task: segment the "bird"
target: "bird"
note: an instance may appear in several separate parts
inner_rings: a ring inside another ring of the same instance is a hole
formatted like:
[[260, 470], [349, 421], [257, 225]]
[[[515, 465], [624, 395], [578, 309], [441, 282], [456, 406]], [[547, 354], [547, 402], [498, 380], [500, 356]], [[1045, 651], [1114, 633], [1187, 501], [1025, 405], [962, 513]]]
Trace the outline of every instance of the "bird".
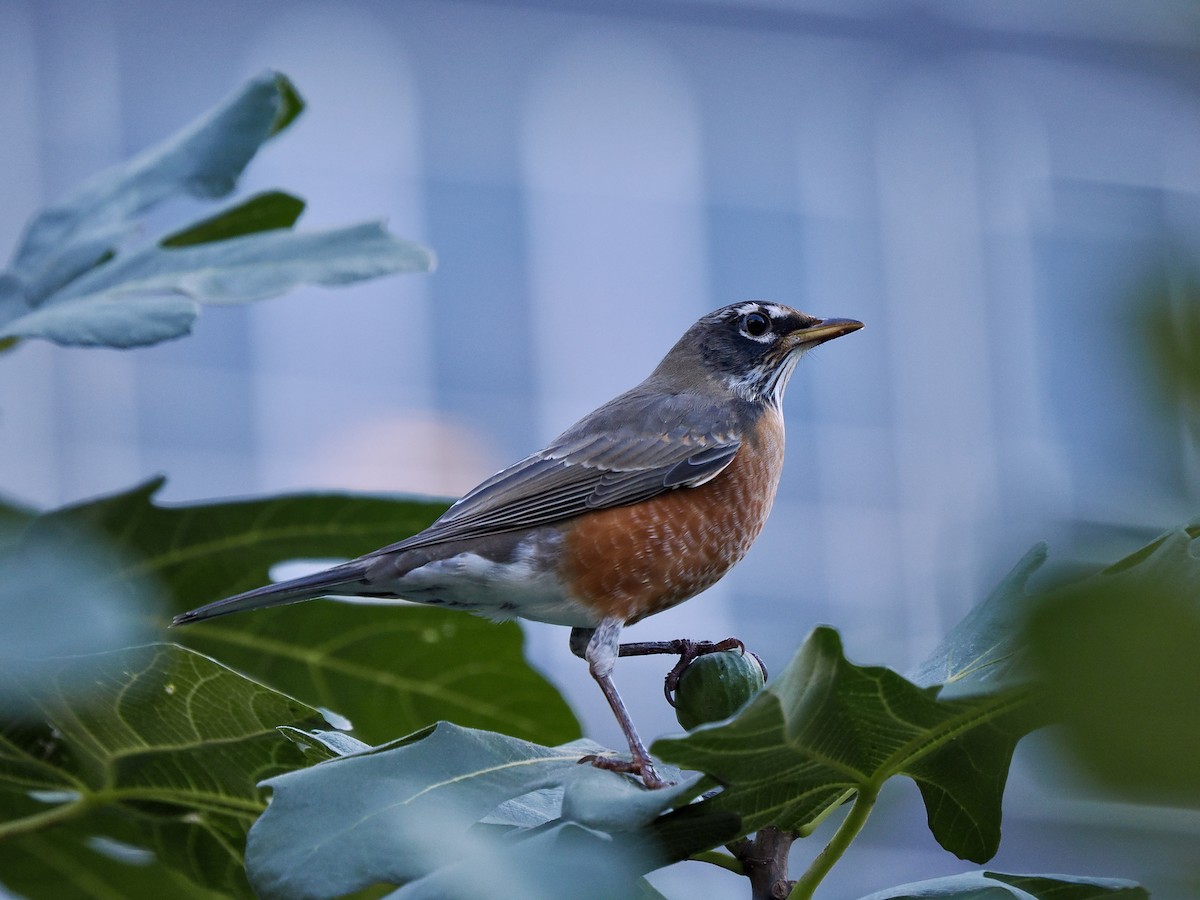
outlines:
[[647, 789], [664, 786], [611, 677], [618, 657], [662, 651], [691, 655], [741, 642], [620, 643], [623, 628], [689, 599], [716, 583], [744, 556], [761, 531], [774, 501], [784, 462], [783, 395], [798, 361], [811, 348], [864, 327], [855, 319], [814, 317], [779, 303], [758, 300], [729, 304], [706, 315], [690, 326], [644, 381], [589, 413], [540, 450], [498, 472], [467, 493], [425, 530], [385, 547], [314, 574], [271, 584], [213, 602], [174, 617], [175, 627], [237, 612], [332, 596], [400, 599], [470, 612], [500, 621], [516, 617], [570, 627], [570, 650], [586, 660], [629, 745], [630, 759], [588, 757], [594, 765], [639, 776]]

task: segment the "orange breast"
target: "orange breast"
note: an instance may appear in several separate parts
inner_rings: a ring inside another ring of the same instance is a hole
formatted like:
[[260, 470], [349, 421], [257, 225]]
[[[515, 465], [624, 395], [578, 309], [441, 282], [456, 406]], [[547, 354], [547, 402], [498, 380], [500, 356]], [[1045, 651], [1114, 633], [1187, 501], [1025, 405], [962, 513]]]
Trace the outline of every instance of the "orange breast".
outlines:
[[630, 623], [680, 603], [715, 583], [743, 557], [760, 532], [773, 503], [782, 468], [785, 436], [780, 412], [769, 407], [728, 467], [712, 480], [700, 487], [677, 489], [640, 503], [582, 515], [565, 535], [560, 574], [576, 600], [595, 610], [599, 616], [616, 616]]

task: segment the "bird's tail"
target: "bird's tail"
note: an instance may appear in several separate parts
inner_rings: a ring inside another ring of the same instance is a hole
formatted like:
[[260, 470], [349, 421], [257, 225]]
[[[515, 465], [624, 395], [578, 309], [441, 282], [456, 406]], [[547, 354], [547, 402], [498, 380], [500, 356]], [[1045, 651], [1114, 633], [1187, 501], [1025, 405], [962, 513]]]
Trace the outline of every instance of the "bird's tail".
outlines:
[[302, 577], [272, 584], [222, 599], [173, 617], [172, 626], [187, 624], [246, 610], [264, 608], [300, 602], [331, 594], [355, 594], [354, 588], [361, 588], [366, 566], [364, 562], [358, 560]]

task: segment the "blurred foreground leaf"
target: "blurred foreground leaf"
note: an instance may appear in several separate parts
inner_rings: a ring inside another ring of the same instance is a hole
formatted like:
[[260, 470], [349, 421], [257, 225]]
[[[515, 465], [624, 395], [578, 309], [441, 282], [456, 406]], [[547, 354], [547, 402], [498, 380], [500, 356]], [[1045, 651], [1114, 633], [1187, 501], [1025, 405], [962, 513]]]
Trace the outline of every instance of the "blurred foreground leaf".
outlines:
[[985, 692], [1027, 682], [1031, 679], [1022, 626], [1031, 606], [1030, 580], [1046, 562], [1049, 550], [1045, 544], [1038, 544], [1029, 551], [983, 602], [974, 607], [952, 630], [927, 659], [908, 674], [909, 680], [923, 687], [941, 686], [938, 696], [943, 699]]
[[1064, 722], [1064, 733], [1073, 754], [1091, 774], [1126, 796], [1143, 802], [1200, 806], [1200, 765], [1196, 764], [1200, 735], [1200, 564], [1197, 554], [1200, 525], [1193, 524], [1165, 534], [1147, 546], [1084, 581], [1046, 596], [1029, 624], [1028, 637], [1036, 665], [1042, 672], [1055, 718]]
[[37, 515], [36, 511], [12, 501], [0, 500], [0, 553], [4, 552], [12, 543], [18, 539], [26, 527]]
[[[704, 817], [693, 810], [662, 816], [671, 807], [686, 805], [700, 787], [695, 775], [665, 790], [648, 791], [627, 777], [578, 763], [582, 754], [602, 750], [584, 741], [552, 749], [501, 735], [442, 723], [402, 740], [271, 779], [272, 804], [251, 830], [246, 856], [251, 880], [261, 897], [316, 898], [333, 896], [377, 884], [406, 885], [395, 897], [412, 898], [498, 896], [607, 898], [629, 896], [642, 873], [734, 835], [737, 818], [717, 813]], [[690, 836], [686, 847], [677, 840], [681, 832]]]
[[1175, 259], [1169, 261], [1164, 271], [1142, 290], [1136, 314], [1144, 339], [1146, 370], [1154, 374], [1158, 387], [1172, 403], [1182, 403], [1187, 413], [1194, 417], [1200, 412], [1200, 274], [1192, 263]]
[[[170, 630], [170, 638], [207, 654], [295, 697], [348, 718], [360, 740], [378, 744], [446, 717], [466, 726], [491, 728], [551, 744], [579, 735], [579, 724], [557, 691], [524, 661], [522, 632], [514, 622], [498, 625], [463, 613], [409, 606], [314, 601], [298, 606], [258, 611]], [[182, 506], [157, 506], [152, 498], [163, 482], [157, 479], [127, 492], [46, 514], [30, 527], [30, 536], [60, 539], [80, 531], [106, 537], [126, 562], [91, 582], [89, 588], [131, 596], [141, 589], [167, 593], [160, 621], [203, 603], [268, 582], [272, 565], [297, 558], [350, 558], [398, 540], [424, 528], [444, 510], [445, 502], [336, 495], [305, 495]]]
[[[64, 657], [98, 653], [154, 639], [147, 615], [154, 596], [151, 582], [115, 587], [108, 577], [123, 561], [108, 545], [105, 537], [80, 530], [54, 535], [41, 531], [26, 535], [17, 528], [8, 540], [0, 541], [0, 708], [6, 715], [24, 712], [32, 689], [47, 678], [56, 680], [60, 688], [74, 692], [87, 690], [92, 677], [86, 665], [48, 667], [43, 662], [46, 657]], [[23, 519], [25, 527], [35, 520]]]
[[[0, 721], [0, 850], [7, 859], [0, 878], [12, 890], [37, 889], [33, 896], [71, 896], [119, 880], [121, 866], [128, 866], [131, 885], [148, 876], [158, 880], [160, 889], [174, 878], [147, 873], [160, 862], [208, 889], [239, 896], [249, 895], [243, 871], [242, 851], [246, 832], [265, 804], [258, 781], [305, 764], [301, 752], [275, 730], [280, 724], [312, 729], [323, 722], [317, 711], [255, 683], [201, 655], [173, 645], [162, 644], [45, 664], [62, 676], [38, 679], [28, 693], [26, 708], [36, 709], [40, 717]], [[84, 694], [74, 690], [69, 671], [83, 664], [92, 683]]]
[[92, 178], [62, 201], [42, 211], [30, 223], [8, 269], [0, 274], [0, 341], [34, 336], [69, 345], [141, 346], [188, 334], [202, 303], [242, 303], [274, 296], [301, 284], [336, 285], [403, 271], [429, 271], [434, 261], [428, 250], [388, 234], [380, 224], [370, 223], [313, 234], [295, 234], [289, 230], [303, 207], [302, 200], [277, 192], [260, 195], [157, 241], [126, 249], [139, 230], [138, 215], [171, 197], [219, 198], [231, 192], [246, 165], [265, 141], [288, 125], [304, 106], [285, 76], [268, 71], [251, 80], [212, 111], [161, 144]]

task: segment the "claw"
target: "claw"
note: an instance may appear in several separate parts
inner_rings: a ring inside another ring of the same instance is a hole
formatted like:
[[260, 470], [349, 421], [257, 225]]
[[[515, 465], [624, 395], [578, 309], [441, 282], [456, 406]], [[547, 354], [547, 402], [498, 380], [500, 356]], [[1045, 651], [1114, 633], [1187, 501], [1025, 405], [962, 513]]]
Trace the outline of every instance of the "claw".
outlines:
[[673, 708], [676, 704], [674, 697], [684, 670], [698, 657], [712, 653], [736, 649], [741, 653], [746, 653], [744, 642], [733, 636], [720, 641], [714, 642], [683, 639], [672, 642], [677, 648], [680, 658], [676, 665], [669, 671], [664, 681], [664, 694], [667, 701]]

